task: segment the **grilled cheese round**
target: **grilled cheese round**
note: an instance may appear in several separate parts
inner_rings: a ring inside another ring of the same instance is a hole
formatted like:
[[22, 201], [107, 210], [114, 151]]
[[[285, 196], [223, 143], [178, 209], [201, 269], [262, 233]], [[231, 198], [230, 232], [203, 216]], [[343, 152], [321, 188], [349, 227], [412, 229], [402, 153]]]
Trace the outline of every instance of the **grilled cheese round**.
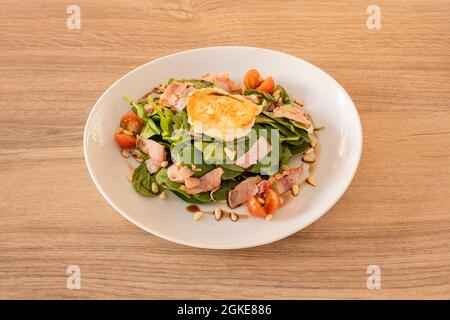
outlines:
[[261, 107], [239, 95], [232, 95], [223, 90], [215, 88], [205, 88], [194, 91], [189, 97], [187, 107], [188, 121], [193, 128], [194, 134], [203, 134], [226, 141], [240, 138], [248, 134], [255, 123], [255, 118], [261, 111]]

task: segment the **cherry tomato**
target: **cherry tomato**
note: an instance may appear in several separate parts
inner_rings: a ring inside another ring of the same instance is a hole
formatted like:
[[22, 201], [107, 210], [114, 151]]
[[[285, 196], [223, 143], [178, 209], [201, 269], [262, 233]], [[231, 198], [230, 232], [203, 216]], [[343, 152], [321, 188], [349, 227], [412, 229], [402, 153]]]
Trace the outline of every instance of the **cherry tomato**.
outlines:
[[251, 69], [245, 74], [244, 79], [244, 84], [247, 89], [255, 89], [263, 80], [259, 72], [258, 71], [254, 69]]
[[136, 145], [136, 138], [132, 136], [130, 136], [120, 133], [116, 133], [115, 135], [115, 139], [118, 144], [121, 148], [128, 148], [135, 147]]
[[273, 78], [269, 76], [270, 77], [265, 78], [257, 87], [258, 90], [263, 91], [267, 93], [271, 94], [274, 92], [275, 84]]
[[140, 132], [145, 123], [142, 119], [133, 112], [131, 111], [127, 113], [121, 118], [120, 125], [122, 128], [132, 132], [136, 134]]
[[270, 188], [269, 188], [265, 191], [264, 198], [264, 208], [266, 212], [266, 214], [272, 214], [279, 208], [280, 204], [280, 196], [277, 192]]
[[260, 217], [264, 218], [267, 215], [265, 210], [263, 206], [258, 202], [256, 198], [253, 195], [249, 197], [247, 201], [247, 206], [249, 211], [252, 215], [256, 217]]

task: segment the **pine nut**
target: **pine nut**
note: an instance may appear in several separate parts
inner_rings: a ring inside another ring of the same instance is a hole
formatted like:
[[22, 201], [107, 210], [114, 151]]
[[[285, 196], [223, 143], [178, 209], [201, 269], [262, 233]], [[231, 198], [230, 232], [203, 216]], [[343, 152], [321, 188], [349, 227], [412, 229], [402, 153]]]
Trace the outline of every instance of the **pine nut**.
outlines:
[[314, 148], [312, 147], [308, 148], [305, 152], [305, 156], [306, 155], [310, 154], [314, 152]]
[[312, 153], [311, 155], [307, 155], [303, 156], [303, 161], [307, 163], [311, 163], [315, 161], [315, 157]]
[[257, 201], [261, 204], [263, 205], [265, 202], [266, 201], [262, 198], [257, 198]]
[[275, 90], [275, 92], [273, 94], [274, 99], [277, 100], [280, 98], [281, 90], [277, 89], [279, 90]]
[[218, 222], [221, 219], [222, 215], [222, 210], [220, 208], [216, 208], [214, 212], [215, 218]]
[[272, 214], [267, 214], [269, 215], [266, 215], [265, 219], [266, 221], [270, 221], [272, 218]]
[[307, 181], [310, 185], [315, 186], [317, 185], [317, 181], [316, 180], [313, 176], [309, 176], [307, 179]]
[[144, 159], [143, 158], [138, 156], [137, 158], [136, 156], [136, 161], [139, 163], [143, 163], [144, 161]]
[[295, 197], [296, 196], [299, 194], [299, 186], [297, 184], [293, 184], [292, 187], [292, 193]]
[[131, 183], [133, 180], [133, 173], [130, 173], [127, 178]]
[[311, 136], [310, 139], [310, 144], [314, 149], [317, 145], [317, 138], [313, 136]]
[[193, 219], [194, 221], [198, 221], [203, 217], [204, 213], [202, 211], [198, 211], [193, 215]]
[[301, 99], [295, 99], [294, 102], [302, 106], [304, 105], [304, 101]]
[[122, 150], [122, 151], [121, 153], [124, 158], [128, 158], [132, 155], [131, 154], [128, 150]]
[[116, 132], [117, 133], [119, 134], [123, 132], [124, 129], [121, 127], [119, 127]]
[[163, 168], [167, 167], [168, 163], [168, 161], [163, 161], [161, 164], [161, 165]]
[[123, 134], [130, 136], [134, 136], [134, 133], [128, 130], [124, 129], [123, 132]]
[[231, 212], [230, 217], [233, 222], [234, 222], [238, 221], [239, 217], [235, 212]]
[[159, 189], [156, 183], [153, 182], [151, 186], [151, 190], [153, 193], [157, 193], [159, 190]]
[[163, 191], [159, 196], [159, 197], [161, 200], [165, 200], [167, 197], [166, 193]]

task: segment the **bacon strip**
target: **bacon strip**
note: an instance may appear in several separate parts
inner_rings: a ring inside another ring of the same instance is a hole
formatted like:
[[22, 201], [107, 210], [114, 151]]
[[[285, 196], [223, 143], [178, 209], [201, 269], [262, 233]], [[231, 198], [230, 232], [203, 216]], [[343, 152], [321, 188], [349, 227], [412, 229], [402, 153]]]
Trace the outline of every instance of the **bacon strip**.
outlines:
[[138, 139], [138, 148], [145, 153], [151, 158], [146, 161], [147, 168], [150, 174], [157, 172], [161, 167], [162, 162], [166, 160], [167, 153], [164, 146], [153, 140], [149, 139]]
[[268, 143], [266, 137], [260, 136], [250, 149], [243, 155], [238, 158], [235, 162], [235, 164], [245, 169], [255, 164], [260, 160], [264, 158], [272, 149], [270, 144]]

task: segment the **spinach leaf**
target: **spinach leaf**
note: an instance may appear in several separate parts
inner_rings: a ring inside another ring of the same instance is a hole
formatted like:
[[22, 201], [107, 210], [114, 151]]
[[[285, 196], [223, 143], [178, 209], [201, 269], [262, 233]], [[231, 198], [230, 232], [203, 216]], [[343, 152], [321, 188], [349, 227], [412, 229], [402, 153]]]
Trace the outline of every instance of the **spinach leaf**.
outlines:
[[144, 126], [141, 131], [140, 136], [141, 139], [147, 139], [155, 135], [159, 135], [161, 132], [157, 125], [155, 123], [150, 117], [149, 119], [147, 119]]
[[272, 163], [269, 156], [266, 156], [248, 169], [248, 172], [255, 173], [255, 174], [268, 175], [270, 176], [278, 172], [278, 167], [279, 161], [275, 163]]
[[238, 166], [235, 164], [220, 164], [219, 166], [223, 168], [225, 170], [233, 171], [241, 173], [245, 171], [244, 170], [242, 167]]
[[207, 81], [199, 79], [178, 79], [170, 78], [167, 83], [169, 85], [174, 81], [180, 82], [183, 83], [188, 83], [193, 85], [196, 89], [200, 89], [205, 88], [214, 87], [214, 83]]
[[260, 95], [266, 99], [266, 100], [274, 103], [278, 101], [272, 96], [272, 95], [262, 91], [255, 89], [247, 89], [243, 91], [243, 95], [250, 95], [255, 94]]
[[292, 146], [294, 147], [290, 148], [290, 152], [292, 153], [292, 156], [300, 154], [302, 154], [310, 147], [309, 143], [308, 143], [304, 141], [304, 143], [300, 145]]
[[283, 164], [287, 164], [290, 159], [292, 158], [292, 154], [289, 148], [286, 144], [282, 144], [281, 154], [280, 161]]
[[212, 198], [211, 200], [209, 192], [202, 192], [193, 195], [193, 198], [202, 203], [208, 203], [212, 202]]
[[311, 141], [310, 136], [307, 130], [300, 128], [297, 127], [295, 130], [296, 134], [304, 140], [309, 143]]
[[189, 125], [188, 124], [188, 118], [186, 109], [182, 110], [184, 111], [175, 114], [172, 119], [176, 129], [188, 129]]
[[[215, 168], [216, 168], [216, 166], [212, 164], [202, 163], [200, 164], [196, 164], [195, 167], [195, 172], [193, 175], [193, 177], [200, 177], [207, 173]], [[192, 170], [192, 164], [190, 167], [191, 167]]]
[[276, 90], [280, 90], [280, 96], [282, 99], [283, 104], [291, 104], [291, 102], [290, 98], [287, 93], [285, 89], [281, 85], [277, 85], [275, 88], [275, 92]]
[[297, 135], [288, 128], [277, 122], [272, 122], [268, 124], [274, 128], [279, 130], [280, 134], [286, 138], [280, 137], [283, 140], [290, 139], [294, 139], [294, 140], [298, 139], [298, 135]]
[[262, 113], [290, 130], [290, 131], [295, 132], [295, 126], [289, 121], [282, 118], [276, 117], [274, 116], [273, 112], [263, 111]]
[[149, 156], [138, 148], [134, 148], [133, 151], [139, 155], [141, 157], [146, 160], [150, 159], [149, 158]]
[[258, 114], [255, 119], [255, 123], [264, 123], [268, 124], [275, 123], [277, 122], [268, 116], [264, 114]]
[[233, 179], [237, 177], [241, 174], [241, 172], [235, 171], [230, 170], [222, 168], [224, 171], [223, 176], [222, 174], [222, 179], [225, 180], [229, 180]]
[[159, 185], [158, 189], [158, 193], [154, 193], [150, 190], [153, 183], [157, 183], [156, 179], [147, 171], [146, 163], [143, 163], [135, 169], [133, 175], [132, 185], [135, 190], [140, 194], [147, 197], [159, 195], [162, 191], [162, 189]]
[[174, 182], [169, 179], [167, 175], [167, 168], [162, 168], [155, 174], [155, 179], [159, 184], [164, 186], [178, 197], [185, 201], [189, 203], [193, 203], [198, 204], [203, 203], [207, 203], [212, 201], [209, 196], [209, 193], [205, 192], [194, 195], [189, 194], [180, 189], [182, 184]]
[[227, 180], [222, 182], [221, 185], [220, 189], [214, 191], [212, 195], [215, 200], [226, 200], [227, 198], [228, 192], [237, 185], [240, 181]]
[[324, 130], [326, 128], [323, 126], [315, 128], [312, 130], [315, 132]]
[[305, 139], [304, 141], [303, 138], [300, 138], [296, 140], [286, 140], [282, 141], [285, 142], [290, 145], [301, 145], [305, 143]]
[[143, 104], [138, 103], [129, 97], [125, 95], [124, 99], [133, 106], [133, 110], [140, 118], [144, 120], [148, 120], [150, 118], [145, 109]]
[[188, 79], [186, 80], [184, 79], [180, 81], [183, 82], [185, 82], [192, 83], [195, 88], [198, 89], [213, 87], [214, 87], [214, 84], [211, 82], [203, 80], [195, 79]]
[[207, 192], [206, 195], [208, 196], [208, 200], [206, 200], [206, 196], [205, 195], [201, 195], [197, 197], [197, 198], [182, 192], [178, 191], [171, 190], [171, 192], [184, 201], [188, 203], [197, 204], [202, 204], [211, 202], [213, 201], [209, 198], [209, 194]]
[[148, 96], [148, 101], [159, 116], [159, 124], [162, 130], [162, 136], [164, 137], [168, 137], [172, 134], [173, 126], [172, 128], [174, 114], [172, 110], [168, 108], [161, 105], [155, 103], [155, 102], [151, 96]]

